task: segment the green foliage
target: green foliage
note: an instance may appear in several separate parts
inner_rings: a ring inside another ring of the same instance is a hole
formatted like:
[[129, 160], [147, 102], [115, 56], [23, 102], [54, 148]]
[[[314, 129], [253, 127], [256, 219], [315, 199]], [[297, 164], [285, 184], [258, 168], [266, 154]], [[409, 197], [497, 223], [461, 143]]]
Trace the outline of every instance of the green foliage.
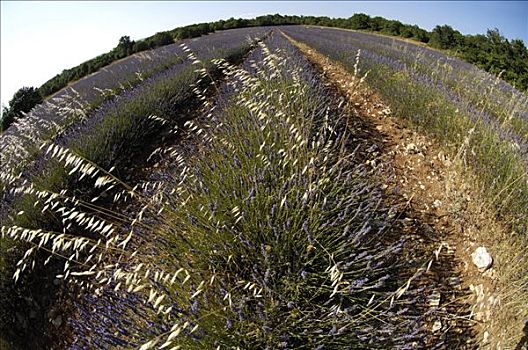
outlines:
[[497, 29], [487, 30], [487, 35], [477, 35], [464, 37], [464, 44], [459, 46], [458, 49], [462, 58], [477, 65], [483, 69], [493, 74], [500, 75], [503, 79], [512, 83], [519, 88], [526, 90], [528, 86], [528, 51], [522, 40], [515, 39], [510, 42], [500, 34]]
[[447, 25], [441, 26], [436, 26], [433, 30], [431, 34], [429, 44], [433, 47], [443, 49], [451, 49], [457, 47], [462, 42], [463, 38], [461, 33], [455, 30], [451, 27]]
[[368, 30], [373, 31], [381, 31], [384, 26], [386, 21], [384, 18], [377, 16], [370, 19], [369, 24]]
[[357, 14], [355, 14], [349, 19], [350, 23], [350, 28], [353, 29], [367, 29], [369, 28], [369, 24], [370, 18], [368, 15], [361, 13]]
[[429, 34], [426, 30], [422, 29], [415, 25], [412, 26], [408, 25], [402, 25], [401, 29], [400, 30], [400, 36], [404, 37], [405, 38], [411, 38], [421, 42], [429, 42], [430, 38]]
[[7, 127], [13, 123], [15, 119], [15, 115], [11, 109], [7, 107], [3, 106], [2, 112], [0, 120], [0, 130], [3, 131], [7, 129]]
[[120, 38], [118, 46], [116, 47], [116, 51], [118, 51], [120, 56], [121, 56], [125, 57], [129, 55], [133, 52], [133, 48], [135, 43], [134, 41], [131, 41], [129, 36], [124, 36]]
[[486, 35], [470, 35], [464, 36], [459, 32], [453, 29], [448, 25], [436, 27], [431, 34], [429, 45], [436, 48], [452, 50], [457, 55], [461, 58], [480, 67], [488, 72], [492, 73], [513, 84], [518, 88], [525, 91], [528, 89], [528, 51], [522, 40], [516, 39], [509, 41], [501, 35], [498, 29], [491, 29], [487, 31]]
[[133, 51], [136, 52], [144, 51], [149, 49], [149, 48], [148, 44], [144, 41], [137, 41], [139, 42], [135, 42], [133, 46]]
[[31, 87], [21, 87], [13, 96], [9, 103], [9, 107], [4, 107], [2, 111], [2, 116], [0, 120], [0, 130], [6, 130], [16, 119], [21, 117], [25, 113], [29, 112], [34, 106], [42, 102], [42, 97], [37, 88]]
[[397, 21], [388, 21], [385, 27], [381, 32], [387, 34], [395, 36], [399, 36], [401, 31], [403, 27], [403, 25], [401, 22]]
[[23, 87], [16, 92], [13, 97], [9, 103], [11, 109], [18, 113], [22, 112], [26, 113], [30, 111], [34, 106], [42, 101], [42, 98], [37, 89], [33, 87]]
[[144, 40], [149, 48], [153, 48], [168, 45], [174, 43], [174, 40], [172, 36], [167, 32], [158, 32], [153, 36]]

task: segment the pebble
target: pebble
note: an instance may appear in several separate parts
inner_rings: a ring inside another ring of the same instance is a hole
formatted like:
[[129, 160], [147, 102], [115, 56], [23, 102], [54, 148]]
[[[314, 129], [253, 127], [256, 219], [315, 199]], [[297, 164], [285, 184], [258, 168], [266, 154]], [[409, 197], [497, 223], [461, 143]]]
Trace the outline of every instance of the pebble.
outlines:
[[485, 247], [479, 247], [471, 254], [472, 260], [473, 262], [480, 272], [483, 272], [487, 270], [492, 266], [493, 260], [491, 256]]
[[408, 154], [415, 154], [419, 153], [419, 150], [417, 146], [413, 143], [409, 143], [405, 148], [405, 149]]

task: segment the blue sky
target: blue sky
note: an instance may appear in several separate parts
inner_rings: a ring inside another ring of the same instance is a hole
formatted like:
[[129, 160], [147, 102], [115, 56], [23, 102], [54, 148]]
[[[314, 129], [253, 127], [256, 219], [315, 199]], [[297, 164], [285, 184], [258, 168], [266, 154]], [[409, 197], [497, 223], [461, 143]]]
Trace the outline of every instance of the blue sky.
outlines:
[[109, 50], [116, 46], [120, 36], [128, 35], [135, 40], [152, 35], [156, 32], [194, 23], [241, 17], [250, 18], [265, 14], [320, 15], [332, 17], [348, 17], [357, 12], [398, 20], [430, 30], [437, 24], [448, 24], [465, 34], [485, 33], [488, 28], [498, 28], [508, 39], [519, 38], [528, 44], [528, 2], [518, 1], [426, 1], [422, 2], [416, 1], [277, 1], [185, 2], [181, 1], [117, 2], [100, 1], [92, 2], [35, 2], [1, 1], [1, 79], [0, 100], [5, 105], [19, 87], [26, 86], [38, 86], [64, 69], [69, 68]]

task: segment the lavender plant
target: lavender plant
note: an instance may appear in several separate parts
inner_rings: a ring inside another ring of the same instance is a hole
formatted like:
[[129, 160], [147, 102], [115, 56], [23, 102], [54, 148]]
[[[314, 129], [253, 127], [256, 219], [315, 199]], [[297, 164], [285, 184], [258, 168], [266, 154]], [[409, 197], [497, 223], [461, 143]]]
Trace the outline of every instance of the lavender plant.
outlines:
[[[73, 207], [59, 206], [59, 202], [65, 198], [73, 198], [72, 203], [87, 202], [86, 215], [106, 213], [108, 209], [100, 208], [109, 202], [108, 198], [117, 194], [100, 187], [96, 179], [84, 173], [82, 165], [68, 169], [50, 153], [41, 151], [53, 146], [68, 147], [88, 161], [104, 167], [122, 175], [127, 171], [122, 165], [130, 166], [138, 163], [140, 157], [163, 141], [162, 136], [175, 132], [178, 123], [182, 123], [193, 107], [192, 87], [198, 77], [191, 62], [181, 62], [148, 78], [142, 77], [141, 84], [107, 101], [94, 112], [90, 112], [89, 104], [78, 94], [67, 99], [56, 97], [53, 102], [48, 102], [29, 115], [2, 136], [2, 169], [0, 176], [2, 199], [2, 210], [0, 214], [4, 226], [21, 227], [32, 232], [29, 237], [35, 238], [35, 230], [59, 233], [67, 224], [62, 216], [49, 208], [71, 211]], [[31, 245], [20, 243], [23, 239], [13, 243], [13, 237], [6, 233], [0, 240], [0, 270], [2, 274], [0, 281], [2, 305], [8, 308], [12, 305], [13, 286], [9, 281], [13, 272], [11, 262], [20, 260]], [[249, 48], [250, 43], [245, 35], [252, 33], [264, 33], [264, 29], [244, 31], [232, 35], [217, 35], [215, 39], [207, 39], [203, 50], [205, 63], [212, 57], [224, 57], [237, 61]], [[91, 227], [75, 227], [74, 237], [92, 237]], [[38, 193], [47, 193], [51, 196], [59, 196], [55, 202], [47, 202], [44, 208], [36, 206], [47, 198], [40, 198]], [[11, 315], [2, 307], [2, 317], [8, 317], [2, 325], [12, 325]], [[41, 108], [47, 115], [47, 120], [37, 113]], [[193, 48], [200, 48], [200, 39], [192, 43]], [[38, 249], [33, 248], [26, 258], [31, 258]], [[33, 259], [29, 265], [19, 264], [25, 268], [35, 264]], [[25, 294], [33, 294], [28, 286]], [[41, 263], [46, 259], [36, 258]], [[148, 148], [140, 146], [146, 143]], [[32, 285], [24, 281], [23, 285]]]
[[[79, 286], [88, 300], [98, 306], [97, 297], [110, 296], [121, 303], [109, 307], [101, 316], [111, 315], [110, 325], [92, 324], [106, 344], [85, 338], [77, 346], [184, 348], [417, 348], [433, 341], [425, 330], [424, 318], [418, 312], [420, 291], [412, 282], [417, 268], [427, 261], [404, 260], [405, 238], [394, 233], [398, 222], [394, 210], [386, 206], [375, 175], [369, 172], [354, 152], [353, 130], [348, 129], [341, 119], [345, 111], [319, 80], [307, 61], [282, 37], [275, 35], [266, 44], [255, 50], [239, 69], [220, 59], [214, 63], [226, 72], [229, 81], [217, 88], [221, 93], [217, 103], [208, 107], [200, 119], [186, 122], [188, 141], [163, 153], [170, 165], [159, 181], [131, 187], [107, 170], [73, 150], [57, 144], [44, 145], [43, 151], [61, 165], [66, 173], [78, 179], [89, 179], [118, 203], [131, 201], [133, 209], [126, 213], [110, 210], [98, 204], [99, 198], [78, 198], [69, 189], [43, 190], [28, 182], [11, 189], [16, 195], [39, 199], [32, 204], [36, 210], [57, 216], [62, 224], [58, 230], [8, 225], [2, 228], [3, 235], [29, 245], [16, 267], [15, 279], [32, 267], [40, 250], [62, 258], [63, 267], [57, 277]], [[202, 67], [198, 73], [203, 80], [209, 71]], [[98, 318], [93, 312], [89, 319]]]

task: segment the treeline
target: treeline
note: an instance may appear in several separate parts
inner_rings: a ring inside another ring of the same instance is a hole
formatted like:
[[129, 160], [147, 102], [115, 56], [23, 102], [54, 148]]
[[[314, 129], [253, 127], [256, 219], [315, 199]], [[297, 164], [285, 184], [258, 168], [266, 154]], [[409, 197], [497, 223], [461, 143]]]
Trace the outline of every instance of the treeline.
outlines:
[[487, 31], [486, 35], [479, 34], [475, 35], [463, 35], [449, 26], [445, 25], [443, 26], [438, 26], [432, 31], [428, 44], [432, 47], [448, 50], [455, 55], [491, 73], [499, 76], [521, 90], [528, 91], [528, 51], [523, 41], [519, 39], [515, 39], [510, 41], [502, 36], [497, 29], [491, 29]]
[[[109, 52], [103, 54], [70, 69], [66, 69], [42, 85], [38, 90], [39, 94], [44, 98], [58, 91], [70, 83], [96, 71], [105, 66], [117, 60], [128, 56], [132, 54], [170, 44], [177, 40], [198, 37], [205, 34], [220, 30], [258, 26], [293, 25], [314, 25], [374, 32], [411, 39], [427, 44], [434, 48], [449, 50], [449, 52], [493, 74], [500, 75], [502, 79], [506, 80], [521, 90], [528, 91], [528, 51], [522, 40], [516, 39], [510, 41], [502, 36], [497, 29], [489, 30], [486, 35], [463, 35], [458, 31], [447, 25], [437, 26], [430, 32], [415, 25], [404, 24], [399, 21], [386, 19], [382, 17], [371, 17], [365, 14], [359, 13], [347, 18], [332, 18], [321, 16], [308, 16], [270, 15], [260, 16], [253, 19], [237, 19], [233, 18], [207, 23], [202, 23], [176, 28], [172, 30], [157, 33], [150, 37], [140, 40], [134, 41], [128, 36], [122, 36], [116, 47]], [[3, 115], [13, 116], [17, 113], [5, 114], [10, 112], [9, 108], [4, 108]], [[4, 116], [2, 116], [2, 128], [7, 127], [4, 122]], [[14, 119], [10, 117], [9, 125]]]
[[21, 117], [26, 113], [27, 113], [36, 105], [42, 102], [43, 98], [37, 88], [31, 87], [23, 87], [17, 91], [9, 102], [9, 107], [3, 107], [1, 116], [0, 121], [0, 131], [3, 131], [17, 119]]
[[347, 18], [332, 18], [320, 16], [283, 16], [278, 14], [261, 16], [251, 19], [237, 19], [233, 18], [207, 23], [201, 23], [177, 28], [169, 31], [161, 32], [142, 40], [133, 41], [127, 36], [123, 36], [116, 47], [109, 52], [81, 64], [73, 68], [65, 70], [41, 86], [39, 90], [42, 96], [48, 96], [64, 87], [70, 82], [94, 72], [114, 61], [138, 52], [170, 44], [177, 40], [198, 37], [205, 34], [220, 30], [258, 26], [291, 25], [295, 24], [323, 26], [377, 32], [388, 35], [412, 39], [424, 43], [428, 43], [431, 47], [450, 50], [460, 57], [494, 74], [502, 72], [502, 78], [524, 91], [528, 91], [528, 52], [522, 40], [515, 40], [509, 41], [499, 34], [498, 30], [491, 30], [485, 35], [463, 35], [449, 26], [437, 26], [431, 33], [415, 25], [404, 24], [399, 21], [386, 19], [382, 17], [371, 17], [365, 14], [359, 13]]

